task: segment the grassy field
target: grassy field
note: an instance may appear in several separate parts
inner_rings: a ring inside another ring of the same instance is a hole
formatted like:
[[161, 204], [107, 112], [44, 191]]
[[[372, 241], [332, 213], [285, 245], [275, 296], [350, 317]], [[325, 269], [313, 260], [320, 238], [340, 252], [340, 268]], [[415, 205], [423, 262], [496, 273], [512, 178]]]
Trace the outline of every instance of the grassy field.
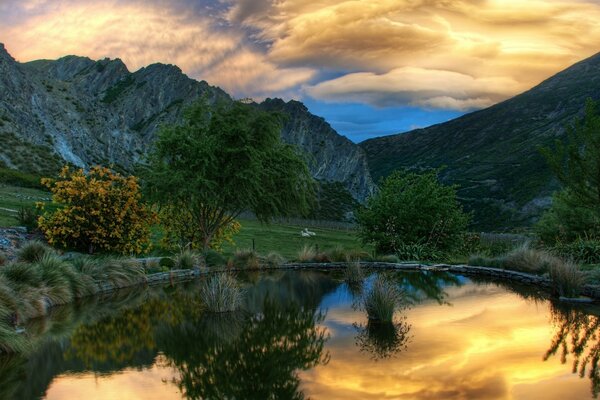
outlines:
[[287, 258], [291, 258], [295, 257], [300, 249], [305, 245], [318, 246], [319, 250], [326, 250], [331, 249], [337, 246], [341, 246], [346, 249], [361, 249], [369, 251], [372, 250], [362, 246], [355, 232], [347, 230], [341, 230], [313, 227], [309, 227], [310, 231], [315, 232], [315, 236], [308, 238], [302, 237], [300, 233], [304, 226], [277, 223], [279, 224], [262, 225], [258, 222], [254, 220], [240, 220], [242, 227], [240, 231], [234, 238], [235, 245], [226, 244], [223, 249], [225, 254], [231, 254], [237, 249], [251, 249], [254, 238], [255, 248], [260, 254], [265, 254], [271, 251], [276, 251]]
[[[243, 219], [239, 221], [242, 226], [240, 231], [234, 238], [235, 244], [226, 244], [223, 249], [225, 254], [231, 254], [237, 249], [247, 249], [252, 248], [252, 242], [254, 238], [255, 248], [260, 254], [265, 254], [271, 251], [276, 251], [287, 258], [294, 257], [302, 247], [306, 245], [317, 246], [321, 250], [331, 249], [339, 245], [347, 249], [358, 249], [371, 250], [362, 246], [354, 231], [308, 226], [309, 230], [316, 233], [315, 237], [307, 238], [301, 237], [300, 232], [306, 226], [292, 224], [276, 223], [265, 225], [261, 224], [255, 220]], [[5, 227], [18, 225], [16, 215], [20, 207], [34, 207], [35, 203], [41, 201], [50, 201], [50, 192], [8, 185], [0, 184], [0, 226]]]
[[45, 201], [49, 201], [51, 196], [50, 193], [41, 190], [25, 188], [15, 186], [0, 184], [0, 227], [14, 226], [18, 225], [17, 217], [17, 211], [22, 207], [34, 207], [36, 202]]

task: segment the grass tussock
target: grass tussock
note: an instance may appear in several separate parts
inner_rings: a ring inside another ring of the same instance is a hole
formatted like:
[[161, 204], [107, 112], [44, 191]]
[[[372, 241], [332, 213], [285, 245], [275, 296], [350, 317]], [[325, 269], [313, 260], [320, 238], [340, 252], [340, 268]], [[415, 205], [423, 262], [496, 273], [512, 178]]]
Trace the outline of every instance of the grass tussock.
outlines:
[[8, 261], [8, 258], [6, 254], [2, 252], [0, 252], [0, 267], [6, 265]]
[[364, 297], [364, 304], [367, 314], [369, 320], [377, 322], [392, 322], [395, 310], [402, 304], [404, 298], [404, 294], [399, 287], [383, 274], [379, 274], [374, 281], [373, 285]]
[[44, 243], [38, 240], [34, 240], [25, 243], [17, 252], [17, 260], [22, 262], [29, 263], [34, 263], [40, 261], [45, 255], [50, 254], [56, 254], [55, 250], [50, 247]]
[[315, 259], [317, 254], [316, 249], [312, 246], [305, 245], [298, 253], [297, 258], [299, 262], [304, 263], [314, 262]]
[[578, 297], [585, 282], [585, 279], [577, 264], [571, 261], [568, 261], [557, 259], [557, 261], [551, 264], [548, 271], [555, 290], [560, 296], [569, 297]]
[[249, 249], [242, 249], [235, 252], [232, 259], [233, 267], [240, 269], [251, 269], [251, 270], [260, 268], [260, 259], [258, 254], [256, 251]]
[[239, 284], [235, 278], [229, 274], [222, 273], [214, 275], [204, 282], [200, 289], [200, 296], [208, 312], [219, 313], [236, 311], [239, 308], [242, 300], [242, 291]]
[[364, 279], [364, 274], [361, 267], [360, 262], [356, 261], [354, 262], [348, 263], [344, 271], [344, 279], [349, 285], [354, 284], [362, 283]]
[[285, 261], [284, 257], [279, 254], [279, 253], [271, 251], [264, 258], [263, 262], [270, 268], [277, 268], [281, 266]]
[[174, 268], [179, 269], [192, 269], [199, 266], [200, 260], [198, 254], [194, 251], [190, 249], [183, 249], [173, 258]]
[[534, 249], [524, 245], [502, 256], [494, 257], [486, 257], [478, 255], [470, 256], [469, 261], [470, 265], [482, 266], [496, 268], [513, 270], [523, 272], [538, 274], [548, 273], [551, 266], [563, 260], [544, 250]]

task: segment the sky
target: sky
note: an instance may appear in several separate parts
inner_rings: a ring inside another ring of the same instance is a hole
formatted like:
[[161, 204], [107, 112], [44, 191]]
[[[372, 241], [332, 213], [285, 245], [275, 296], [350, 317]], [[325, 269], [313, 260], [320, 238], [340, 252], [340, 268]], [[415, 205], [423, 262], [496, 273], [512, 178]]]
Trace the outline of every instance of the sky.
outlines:
[[52, 59], [71, 54], [94, 58], [121, 58], [132, 72], [154, 62], [176, 64], [189, 76], [219, 86], [236, 98], [250, 97], [257, 101], [272, 96], [303, 101], [313, 113], [323, 117], [339, 132], [357, 143], [371, 137], [401, 132], [445, 121], [471, 111], [492, 105], [528, 89], [570, 65], [600, 51], [600, 0], [385, 0], [371, 1], [349, 0], [82, 0], [0, 0], [0, 41], [18, 61], [24, 62], [42, 58]]

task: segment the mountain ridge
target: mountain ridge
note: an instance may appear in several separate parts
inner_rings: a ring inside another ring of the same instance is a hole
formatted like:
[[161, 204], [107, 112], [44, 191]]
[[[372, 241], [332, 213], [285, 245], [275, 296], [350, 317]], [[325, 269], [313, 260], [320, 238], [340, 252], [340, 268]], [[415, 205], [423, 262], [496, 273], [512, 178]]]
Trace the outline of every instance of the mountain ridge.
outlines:
[[[159, 125], [177, 123], [182, 120], [183, 110], [192, 102], [204, 96], [211, 105], [218, 101], [232, 102], [231, 96], [221, 89], [204, 81], [190, 78], [176, 65], [155, 63], [130, 72], [121, 59], [93, 60], [87, 57], [68, 55], [55, 60], [39, 60], [22, 63], [17, 62], [0, 42], [0, 133], [8, 145], [0, 149], [0, 161], [8, 167], [44, 174], [64, 161], [84, 167], [94, 164], [113, 164], [128, 170], [142, 160], [151, 146]], [[313, 160], [309, 167], [313, 176], [318, 180], [341, 182], [356, 200], [364, 201], [374, 190], [363, 149], [338, 133], [323, 120], [298, 106], [294, 101], [273, 103], [273, 99], [257, 105], [263, 109], [275, 109], [289, 116], [281, 133], [283, 141], [295, 145]], [[22, 154], [33, 148], [30, 155]], [[318, 146], [322, 140], [326, 145]]]
[[485, 109], [476, 111], [446, 122], [404, 133], [366, 140], [360, 144], [367, 154], [370, 170], [374, 179], [379, 179], [397, 168], [436, 168], [445, 167], [441, 172], [441, 177], [444, 182], [461, 185], [458, 193], [466, 208], [475, 211], [475, 226], [487, 229], [507, 229], [530, 226], [551, 203], [551, 193], [559, 187], [537, 148], [552, 145], [555, 139], [564, 139], [565, 126], [582, 113], [586, 98], [600, 99], [600, 52], [558, 73], [525, 92]]

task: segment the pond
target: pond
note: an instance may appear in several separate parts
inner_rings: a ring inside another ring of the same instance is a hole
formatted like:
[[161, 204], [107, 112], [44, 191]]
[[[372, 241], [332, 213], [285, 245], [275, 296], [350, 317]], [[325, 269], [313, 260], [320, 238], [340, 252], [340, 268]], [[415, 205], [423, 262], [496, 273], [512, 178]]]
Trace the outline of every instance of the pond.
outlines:
[[[549, 302], [542, 294], [517, 286], [437, 272], [397, 272], [387, 274], [405, 290], [411, 304], [398, 312], [393, 325], [370, 325], [360, 303], [361, 288], [344, 284], [341, 273], [312, 271], [279, 271], [271, 273], [249, 273], [238, 276], [245, 286], [244, 309], [234, 314], [204, 315], [197, 295], [199, 281], [167, 287], [142, 288], [55, 309], [49, 318], [28, 322], [26, 332], [36, 337], [34, 349], [26, 355], [0, 357], [0, 399], [178, 399], [182, 398], [237, 399], [580, 399], [594, 398], [599, 391], [600, 321], [597, 308], [570, 308]], [[362, 291], [372, 283], [375, 273], [369, 274]]]

